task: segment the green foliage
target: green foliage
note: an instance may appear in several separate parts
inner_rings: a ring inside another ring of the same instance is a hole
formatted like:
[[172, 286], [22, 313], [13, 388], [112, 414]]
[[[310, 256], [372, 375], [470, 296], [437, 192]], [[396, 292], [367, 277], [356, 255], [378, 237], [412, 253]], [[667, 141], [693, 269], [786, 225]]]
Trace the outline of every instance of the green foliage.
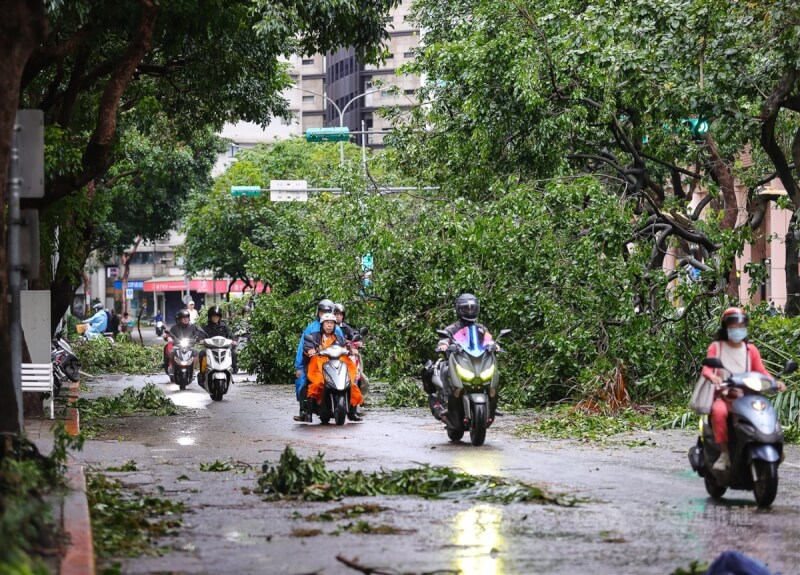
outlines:
[[277, 466], [264, 462], [256, 491], [264, 494], [268, 499], [299, 498], [312, 501], [337, 500], [347, 496], [412, 495], [429, 498], [474, 499], [504, 503], [523, 502], [552, 503], [562, 505], [574, 505], [575, 499], [554, 496], [533, 485], [509, 482], [496, 477], [480, 477], [447, 468], [426, 465], [405, 470], [383, 471], [366, 474], [361, 471], [335, 471], [327, 469], [321, 452], [314, 458], [302, 459], [287, 445]]
[[94, 429], [101, 425], [103, 419], [123, 417], [146, 413], [157, 416], [167, 416], [179, 414], [178, 408], [155, 384], [148, 383], [138, 391], [135, 387], [126, 387], [120, 395], [109, 397], [102, 397], [92, 400], [80, 398], [73, 405], [80, 410], [82, 420], [86, 423], [89, 430]]
[[120, 466], [110, 466], [106, 468], [106, 471], [119, 472], [130, 472], [137, 471], [137, 462], [134, 460], [129, 460]]
[[211, 472], [224, 472], [229, 471], [233, 469], [232, 463], [217, 460], [207, 463], [200, 463], [200, 471]]
[[160, 347], [142, 346], [131, 341], [117, 341], [112, 343], [103, 338], [96, 338], [91, 340], [81, 340], [74, 342], [74, 349], [79, 359], [82, 371], [92, 374], [115, 373], [138, 374], [148, 374], [156, 372], [163, 359], [163, 351]]
[[56, 545], [58, 528], [51, 512], [51, 502], [44, 499], [65, 485], [64, 471], [68, 450], [82, 448], [82, 437], [72, 438], [61, 426], [56, 429], [53, 450], [49, 456], [41, 455], [35, 445], [24, 438], [17, 441], [12, 452], [4, 454], [0, 459], [0, 540], [4, 541], [0, 549], [0, 573], [12, 575], [36, 575], [48, 573], [48, 569], [37, 554]]
[[120, 482], [98, 473], [87, 475], [87, 494], [92, 526], [92, 532], [96, 556], [101, 558], [118, 557], [133, 557], [145, 554], [160, 554], [159, 549], [154, 546], [159, 538], [176, 533], [182, 523], [178, 516], [187, 509], [182, 503], [142, 493], [137, 490], [126, 490]]

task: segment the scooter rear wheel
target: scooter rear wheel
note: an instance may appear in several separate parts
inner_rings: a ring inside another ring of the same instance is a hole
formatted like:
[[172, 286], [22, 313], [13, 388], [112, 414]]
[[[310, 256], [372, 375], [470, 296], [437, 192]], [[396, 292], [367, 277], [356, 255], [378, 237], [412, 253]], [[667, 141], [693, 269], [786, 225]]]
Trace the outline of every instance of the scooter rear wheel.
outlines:
[[756, 460], [752, 462], [755, 479], [753, 488], [755, 499], [760, 507], [769, 507], [772, 503], [777, 495], [778, 479], [778, 464], [775, 462], [768, 462], [761, 460]]
[[80, 378], [79, 369], [77, 362], [73, 360], [69, 360], [63, 367], [64, 373], [69, 380], [73, 382], [78, 382]]
[[460, 441], [464, 434], [464, 430], [450, 429], [448, 427], [447, 431], [448, 437], [451, 441], [456, 442]]
[[720, 499], [724, 495], [727, 490], [727, 487], [718, 485], [714, 476], [710, 468], [706, 473], [704, 477], [705, 486], [708, 494], [711, 498], [716, 499]]

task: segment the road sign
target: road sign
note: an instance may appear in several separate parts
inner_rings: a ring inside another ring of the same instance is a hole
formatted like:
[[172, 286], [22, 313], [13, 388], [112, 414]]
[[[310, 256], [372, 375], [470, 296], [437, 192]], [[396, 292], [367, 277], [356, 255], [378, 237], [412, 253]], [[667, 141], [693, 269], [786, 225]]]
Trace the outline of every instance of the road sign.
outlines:
[[306, 180], [270, 180], [270, 199], [272, 202], [293, 201], [298, 201], [303, 202], [307, 201], [307, 190], [308, 186]]
[[17, 110], [16, 122], [21, 128], [19, 132], [19, 175], [22, 180], [20, 198], [43, 198], [44, 191], [44, 123], [42, 110]]
[[344, 141], [349, 141], [350, 138], [349, 127], [327, 127], [325, 128], [308, 128], [305, 133], [306, 140], [309, 142]]
[[126, 299], [130, 300], [133, 299], [134, 295], [134, 291], [133, 288], [127, 288], [126, 291]]
[[231, 196], [235, 197], [248, 196], [246, 197], [261, 196], [261, 188], [258, 186], [231, 186]]

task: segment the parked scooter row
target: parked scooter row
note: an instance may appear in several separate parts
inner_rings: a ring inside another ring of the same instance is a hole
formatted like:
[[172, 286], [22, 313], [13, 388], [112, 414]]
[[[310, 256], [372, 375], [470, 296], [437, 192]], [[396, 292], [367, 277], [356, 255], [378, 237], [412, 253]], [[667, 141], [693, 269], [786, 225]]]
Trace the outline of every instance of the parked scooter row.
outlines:
[[72, 348], [65, 338], [65, 331], [62, 327], [55, 335], [51, 341], [51, 362], [53, 367], [54, 385], [54, 395], [58, 395], [63, 384], [69, 381], [75, 382], [79, 381], [79, 361]]

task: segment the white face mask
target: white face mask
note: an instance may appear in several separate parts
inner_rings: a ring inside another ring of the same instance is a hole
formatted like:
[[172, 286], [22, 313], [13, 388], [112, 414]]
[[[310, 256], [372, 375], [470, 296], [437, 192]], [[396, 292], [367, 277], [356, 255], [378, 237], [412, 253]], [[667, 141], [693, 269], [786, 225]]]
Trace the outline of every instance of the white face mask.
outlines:
[[746, 328], [733, 328], [727, 330], [728, 339], [735, 343], [740, 343], [746, 338], [748, 333]]

